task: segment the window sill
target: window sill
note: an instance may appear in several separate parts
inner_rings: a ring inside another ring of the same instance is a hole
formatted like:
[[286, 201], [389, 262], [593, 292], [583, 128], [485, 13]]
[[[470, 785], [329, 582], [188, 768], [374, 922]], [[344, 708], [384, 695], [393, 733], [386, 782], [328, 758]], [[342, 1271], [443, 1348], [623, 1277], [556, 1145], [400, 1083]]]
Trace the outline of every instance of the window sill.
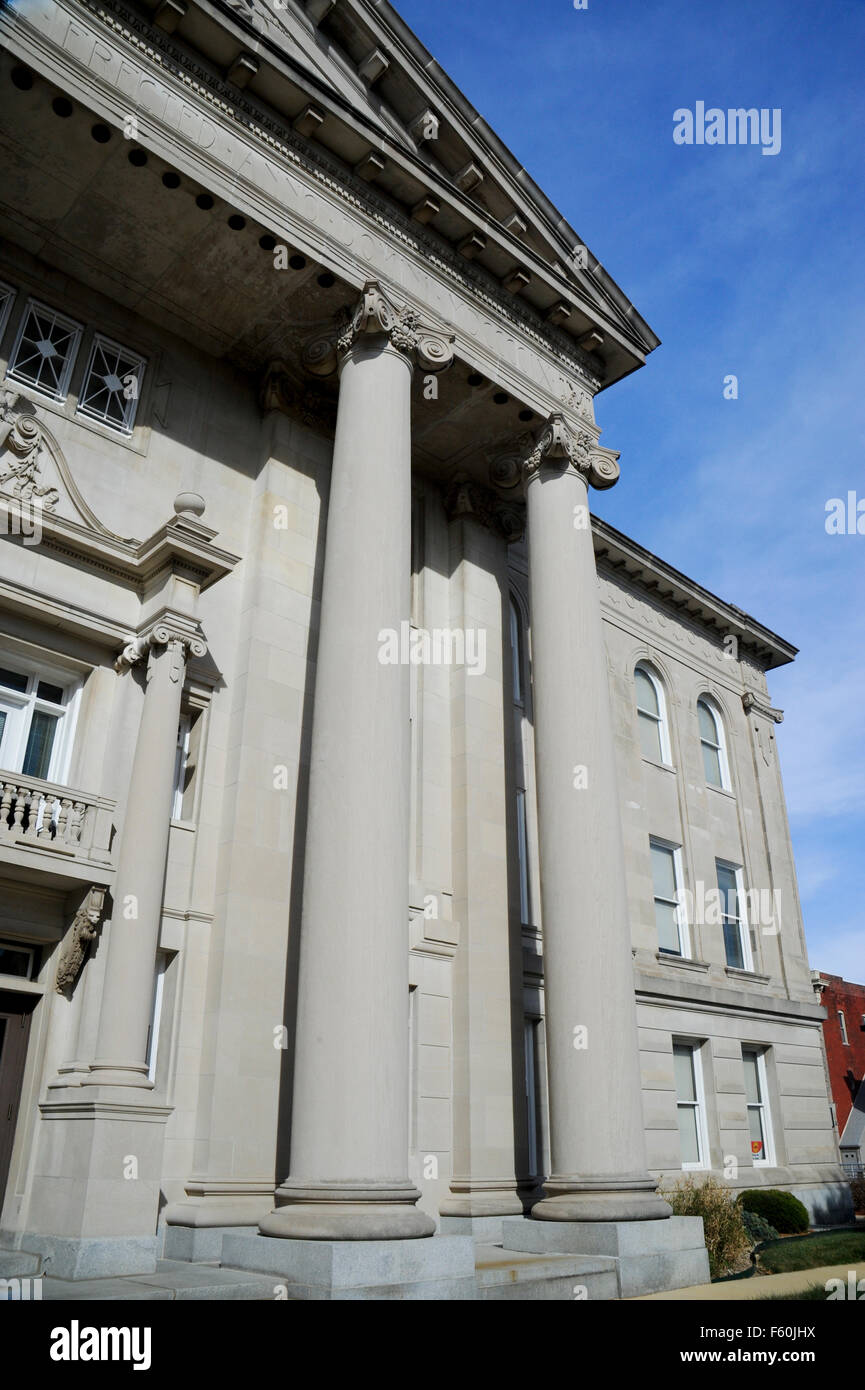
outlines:
[[184, 820], [177, 818], [172, 818], [170, 822], [171, 828], [194, 833], [197, 829], [197, 823], [190, 820]]
[[654, 955], [658, 961], [680, 968], [689, 969], [705, 974], [710, 968], [710, 963], [674, 954], [657, 951]]
[[675, 775], [677, 770], [673, 764], [669, 764], [657, 761], [644, 755], [641, 755], [641, 760], [648, 765]]
[[732, 979], [744, 981], [762, 985], [768, 985], [771, 980], [771, 976], [761, 974], [750, 970], [727, 966], [725, 966], [725, 974]]
[[733, 801], [737, 800], [734, 791], [722, 787], [718, 787], [713, 784], [707, 782], [706, 786], [709, 791], [713, 792]]

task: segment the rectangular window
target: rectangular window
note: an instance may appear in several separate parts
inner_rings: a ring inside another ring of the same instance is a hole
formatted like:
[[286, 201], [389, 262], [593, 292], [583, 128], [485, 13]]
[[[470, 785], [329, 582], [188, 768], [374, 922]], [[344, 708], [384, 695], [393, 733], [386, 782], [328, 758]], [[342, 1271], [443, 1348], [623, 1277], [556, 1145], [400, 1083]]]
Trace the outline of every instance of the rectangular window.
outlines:
[[539, 1105], [538, 1080], [537, 1031], [540, 1020], [533, 1018], [524, 1018], [525, 1070], [529, 1176], [536, 1178], [540, 1176], [540, 1154], [541, 1150], [539, 1141], [541, 1122]]
[[717, 879], [721, 906], [726, 962], [729, 967], [744, 970], [753, 970], [747, 919], [744, 914], [744, 895], [742, 891], [741, 869], [716, 860]]
[[11, 355], [7, 374], [9, 378], [31, 386], [56, 401], [64, 401], [81, 336], [81, 325], [54, 310], [31, 300], [26, 308]]
[[146, 1043], [146, 1058], [148, 1069], [148, 1080], [155, 1084], [158, 1055], [159, 1035], [162, 1011], [165, 974], [167, 962], [166, 954], [160, 952], [157, 956], [151, 1016]]
[[0, 974], [16, 976], [20, 978], [31, 979], [33, 975], [33, 970], [35, 953], [33, 949], [7, 941], [0, 941]]
[[845, 1046], [849, 1045], [845, 1014], [843, 1010], [838, 1010], [838, 1019], [842, 1042]]
[[16, 292], [13, 287], [0, 280], [0, 340], [1, 340], [6, 327], [15, 297]]
[[69, 688], [42, 678], [38, 670], [15, 669], [2, 664], [0, 668], [0, 768], [47, 781], [59, 781], [64, 772], [70, 692]]
[[689, 953], [687, 925], [682, 904], [680, 849], [652, 839], [650, 843], [650, 850], [656, 925], [660, 952], [667, 954], [687, 957]]
[[94, 339], [80, 394], [77, 412], [127, 434], [132, 432], [145, 369], [145, 359], [97, 333]]
[[771, 1127], [767, 1096], [764, 1053], [760, 1049], [743, 1047], [742, 1051], [752, 1158], [754, 1164], [771, 1165], [774, 1161], [771, 1139]]
[[683, 1170], [707, 1167], [707, 1145], [705, 1129], [705, 1112], [700, 1051], [700, 1044], [673, 1042], [673, 1061]]

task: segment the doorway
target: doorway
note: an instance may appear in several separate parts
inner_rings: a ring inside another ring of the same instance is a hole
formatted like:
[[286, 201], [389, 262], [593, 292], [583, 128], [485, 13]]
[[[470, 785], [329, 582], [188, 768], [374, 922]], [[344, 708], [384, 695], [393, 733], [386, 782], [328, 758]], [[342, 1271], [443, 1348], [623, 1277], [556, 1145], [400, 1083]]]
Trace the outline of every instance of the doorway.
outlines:
[[36, 1002], [35, 996], [0, 990], [0, 1208], [5, 1191], [19, 1111], [32, 1012]]

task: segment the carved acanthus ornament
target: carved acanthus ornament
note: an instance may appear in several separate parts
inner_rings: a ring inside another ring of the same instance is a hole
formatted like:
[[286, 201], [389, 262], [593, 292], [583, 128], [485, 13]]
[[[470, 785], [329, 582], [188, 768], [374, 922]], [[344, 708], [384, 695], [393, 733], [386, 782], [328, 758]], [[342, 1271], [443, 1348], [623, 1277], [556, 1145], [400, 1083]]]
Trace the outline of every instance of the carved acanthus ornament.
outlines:
[[460, 477], [453, 480], [445, 492], [443, 499], [445, 511], [449, 521], [467, 517], [474, 520], [505, 539], [510, 544], [521, 537], [525, 528], [525, 508], [502, 498], [490, 489], [467, 478]]
[[314, 375], [331, 376], [337, 369], [341, 360], [358, 342], [367, 337], [386, 337], [394, 348], [412, 358], [423, 371], [436, 373], [450, 366], [454, 357], [454, 336], [425, 322], [417, 310], [407, 304], [399, 308], [392, 303], [376, 281], [368, 281], [353, 312], [344, 309], [333, 332], [321, 335], [310, 342], [303, 351], [304, 367]]
[[553, 414], [535, 440], [525, 434], [516, 441], [514, 449], [493, 459], [490, 464], [490, 482], [501, 489], [515, 487], [521, 482], [527, 482], [546, 465], [570, 467], [584, 476], [588, 484], [598, 489], [611, 488], [619, 479], [618, 453], [600, 446], [595, 436], [587, 430], [574, 430], [561, 414]]
[[30, 415], [15, 415], [20, 398], [19, 392], [5, 385], [0, 391], [0, 486], [21, 500], [39, 505], [48, 510], [54, 509], [61, 498], [59, 491], [54, 487], [41, 485], [41, 457], [43, 446], [42, 430], [37, 419]]
[[170, 678], [175, 683], [182, 680], [186, 663], [190, 657], [203, 658], [207, 653], [207, 646], [201, 636], [160, 621], [146, 633], [138, 636], [125, 645], [115, 662], [115, 669], [120, 673], [148, 657], [148, 677], [150, 673], [150, 661], [155, 647], [166, 647], [170, 653]]
[[73, 919], [67, 944], [59, 960], [55, 986], [56, 992], [63, 994], [73, 989], [91, 942], [98, 936], [104, 904], [105, 887], [93, 886], [88, 891]]

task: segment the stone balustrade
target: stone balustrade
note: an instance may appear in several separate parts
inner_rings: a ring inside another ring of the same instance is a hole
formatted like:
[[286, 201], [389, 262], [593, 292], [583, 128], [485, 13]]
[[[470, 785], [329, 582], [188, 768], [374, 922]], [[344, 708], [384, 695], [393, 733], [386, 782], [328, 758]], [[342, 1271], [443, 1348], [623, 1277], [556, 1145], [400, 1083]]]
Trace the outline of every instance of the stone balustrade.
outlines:
[[111, 864], [111, 837], [114, 818], [115, 801], [39, 779], [0, 771], [0, 847], [30, 846], [93, 863]]

